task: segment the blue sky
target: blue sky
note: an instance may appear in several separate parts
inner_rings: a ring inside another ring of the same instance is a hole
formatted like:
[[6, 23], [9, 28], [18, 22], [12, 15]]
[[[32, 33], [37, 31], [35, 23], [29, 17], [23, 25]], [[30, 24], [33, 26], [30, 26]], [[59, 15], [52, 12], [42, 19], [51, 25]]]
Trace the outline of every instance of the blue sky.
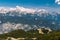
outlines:
[[13, 7], [17, 5], [27, 7], [58, 7], [58, 4], [54, 2], [56, 1], [54, 0], [0, 0], [0, 6], [6, 6]]

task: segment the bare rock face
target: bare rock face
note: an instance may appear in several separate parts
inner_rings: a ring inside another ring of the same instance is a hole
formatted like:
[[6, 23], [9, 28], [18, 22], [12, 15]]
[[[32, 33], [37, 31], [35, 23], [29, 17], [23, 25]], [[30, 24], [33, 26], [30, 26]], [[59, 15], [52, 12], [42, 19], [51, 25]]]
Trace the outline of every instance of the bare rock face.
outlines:
[[41, 27], [43, 28], [36, 29], [38, 30], [40, 34], [45, 34], [46, 33], [47, 34], [53, 31], [49, 28]]

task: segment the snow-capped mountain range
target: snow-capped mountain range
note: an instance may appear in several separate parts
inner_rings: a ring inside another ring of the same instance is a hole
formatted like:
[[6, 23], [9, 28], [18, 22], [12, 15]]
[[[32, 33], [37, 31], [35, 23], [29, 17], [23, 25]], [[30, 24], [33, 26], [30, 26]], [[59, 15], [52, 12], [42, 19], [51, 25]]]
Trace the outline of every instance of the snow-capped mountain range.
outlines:
[[12, 30], [19, 29], [27, 30], [40, 28], [41, 27], [48, 27], [55, 30], [58, 29], [60, 29], [60, 12], [53, 11], [52, 13], [51, 11], [44, 9], [38, 9], [40, 10], [35, 9], [31, 9], [18, 6], [15, 7], [17, 8], [10, 8], [0, 7], [0, 33], [6, 33]]

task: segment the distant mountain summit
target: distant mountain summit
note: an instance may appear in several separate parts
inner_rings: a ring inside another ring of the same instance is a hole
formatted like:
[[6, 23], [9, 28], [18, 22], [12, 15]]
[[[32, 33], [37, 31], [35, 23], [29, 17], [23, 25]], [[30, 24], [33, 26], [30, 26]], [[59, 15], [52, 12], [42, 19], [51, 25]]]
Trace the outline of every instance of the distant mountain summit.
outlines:
[[35, 9], [31, 9], [22, 7], [16, 6], [16, 8], [3, 8], [5, 7], [1, 8], [0, 9], [0, 30], [1, 34], [3, 31], [4, 33], [8, 32], [12, 30], [18, 29], [22, 29], [26, 31], [29, 30], [34, 29], [34, 30], [39, 28], [43, 26], [48, 27], [54, 30], [60, 29], [60, 12], [54, 12], [56, 11], [51, 12], [45, 9], [38, 9], [40, 10]]

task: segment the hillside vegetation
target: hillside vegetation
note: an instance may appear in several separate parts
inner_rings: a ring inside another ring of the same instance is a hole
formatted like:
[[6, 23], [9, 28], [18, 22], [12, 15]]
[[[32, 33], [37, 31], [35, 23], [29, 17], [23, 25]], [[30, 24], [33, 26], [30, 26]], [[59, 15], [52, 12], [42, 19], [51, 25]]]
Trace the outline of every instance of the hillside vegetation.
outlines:
[[60, 30], [54, 31], [48, 34], [39, 34], [37, 30], [32, 30], [26, 31], [18, 29], [19, 30], [15, 30], [8, 33], [2, 34], [0, 34], [0, 39], [2, 39], [0, 40], [5, 39], [9, 37], [18, 38], [28, 38], [25, 40], [30, 40], [28, 39], [32, 40], [29, 38], [38, 38], [35, 40], [60, 40]]

